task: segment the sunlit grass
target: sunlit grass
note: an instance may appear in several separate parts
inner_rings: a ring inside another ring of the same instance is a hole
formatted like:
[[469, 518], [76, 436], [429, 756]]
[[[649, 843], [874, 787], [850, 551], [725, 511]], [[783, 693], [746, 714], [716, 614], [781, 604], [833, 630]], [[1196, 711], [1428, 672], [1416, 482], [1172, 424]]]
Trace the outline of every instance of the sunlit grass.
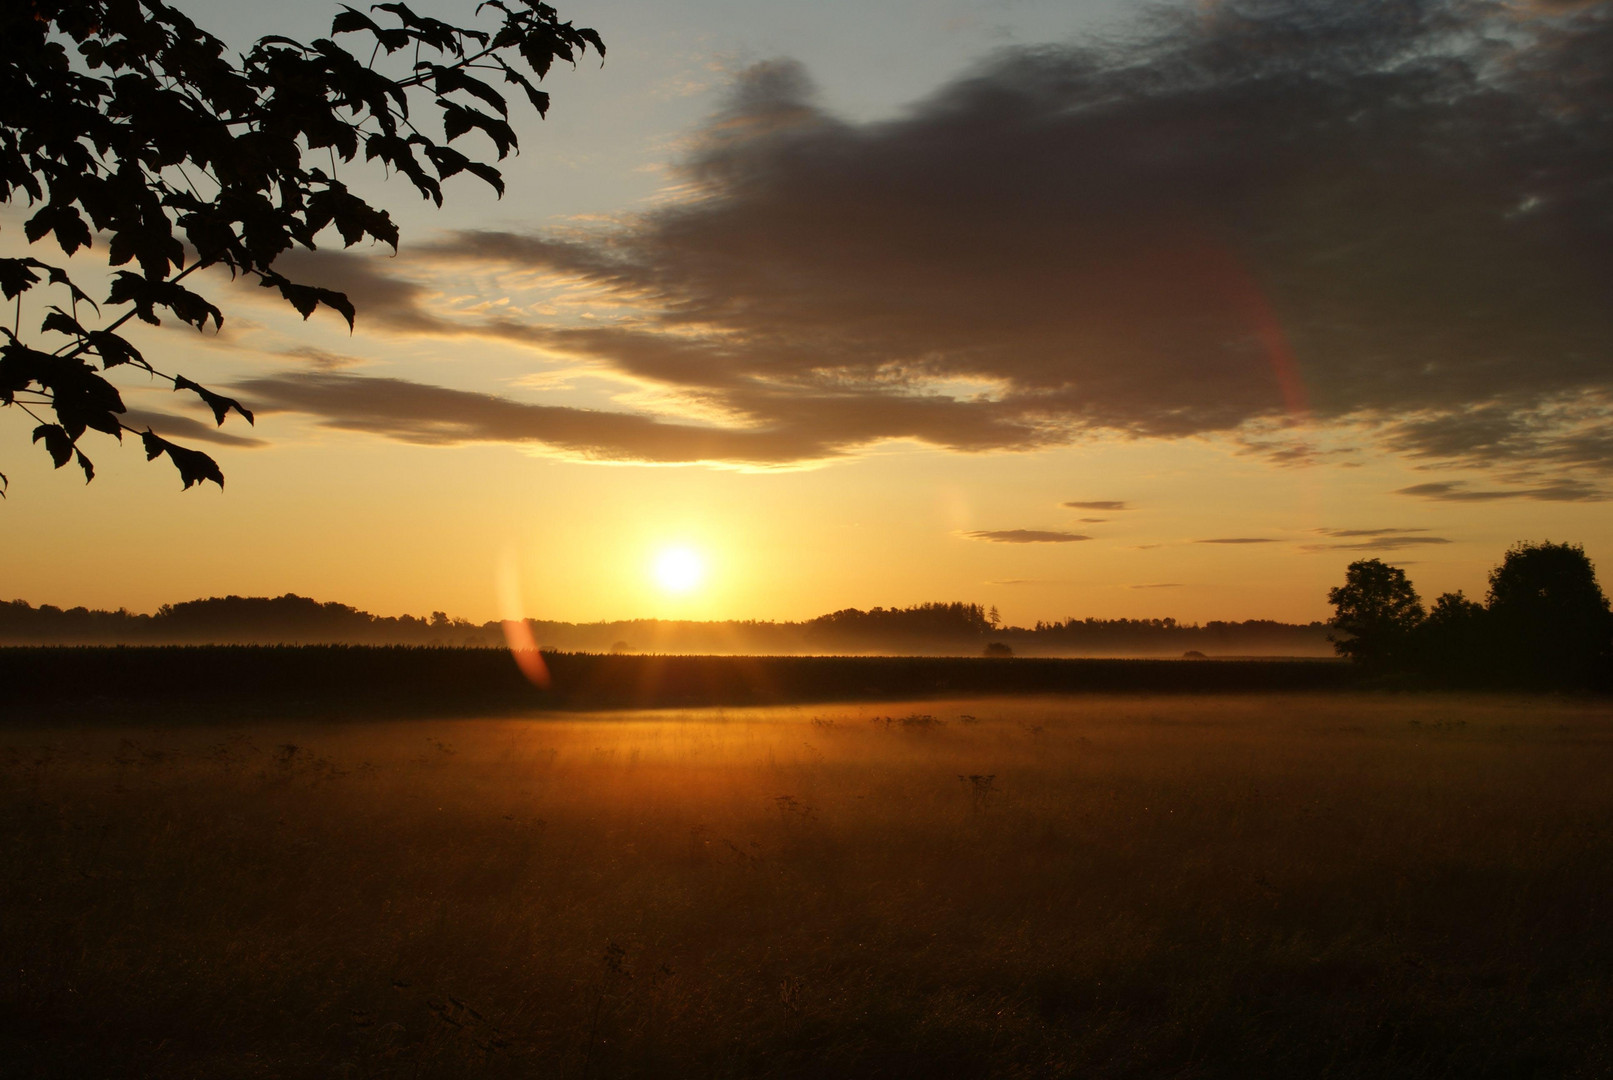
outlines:
[[1019, 699], [482, 720], [177, 726], [134, 730], [56, 729], [0, 732], [0, 835], [8, 871], [0, 880], [0, 1055], [29, 1075], [689, 1076], [1596, 1075], [1607, 1066], [1613, 1011], [1613, 726], [1594, 702], [1345, 696]]

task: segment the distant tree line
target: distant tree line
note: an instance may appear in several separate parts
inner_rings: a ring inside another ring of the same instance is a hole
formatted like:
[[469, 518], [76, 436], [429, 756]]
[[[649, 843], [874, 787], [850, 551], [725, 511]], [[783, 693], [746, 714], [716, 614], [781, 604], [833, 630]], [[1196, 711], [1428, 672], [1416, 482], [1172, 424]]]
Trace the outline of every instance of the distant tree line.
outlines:
[[[582, 624], [529, 619], [533, 638], [543, 647], [566, 651], [784, 654], [837, 652], [978, 655], [988, 645], [1004, 645], [1017, 655], [1178, 655], [1190, 651], [1227, 655], [1322, 655], [1328, 651], [1326, 624], [1298, 625], [1262, 620], [1187, 625], [1172, 619], [1071, 619], [1024, 628], [1003, 626], [980, 604], [953, 602], [866, 610], [847, 608], [801, 622], [628, 620]], [[312, 644], [498, 646], [506, 641], [501, 622], [476, 623], [435, 612], [428, 616], [380, 617], [347, 605], [289, 594], [276, 598], [227, 596], [167, 605], [150, 614], [0, 602], [0, 645]]]
[[274, 598], [227, 596], [163, 605], [153, 614], [57, 607], [46, 604], [34, 607], [20, 600], [0, 604], [0, 642], [15, 644], [303, 644], [320, 643], [448, 645], [492, 644], [497, 639], [486, 634], [487, 627], [435, 611], [430, 617], [381, 617], [338, 603], [325, 603], [292, 594]]
[[1515, 544], [1489, 576], [1489, 589], [1482, 604], [1458, 592], [1441, 594], [1427, 610], [1403, 570], [1372, 558], [1348, 566], [1345, 584], [1330, 590], [1337, 651], [1370, 672], [1388, 676], [1412, 676], [1448, 685], [1563, 690], [1613, 689], [1613, 613], [1581, 545], [1548, 542]]
[[1009, 641], [1021, 640], [1051, 645], [1072, 651], [1095, 649], [1111, 651], [1133, 647], [1159, 651], [1228, 651], [1309, 654], [1326, 638], [1327, 624], [1319, 621], [1306, 624], [1293, 624], [1270, 620], [1223, 621], [1214, 619], [1203, 624], [1183, 624], [1172, 618], [1154, 619], [1070, 619], [1060, 622], [1037, 622], [1031, 631], [1010, 630], [1002, 636]]

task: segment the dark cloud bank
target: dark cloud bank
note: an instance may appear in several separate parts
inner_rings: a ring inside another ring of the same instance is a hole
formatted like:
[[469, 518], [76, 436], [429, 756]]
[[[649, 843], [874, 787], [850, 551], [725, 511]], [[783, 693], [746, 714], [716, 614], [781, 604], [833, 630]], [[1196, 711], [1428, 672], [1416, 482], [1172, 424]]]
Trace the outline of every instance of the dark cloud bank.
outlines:
[[577, 329], [509, 322], [449, 323], [424, 308], [417, 290], [354, 260], [315, 256], [357, 299], [362, 317], [403, 331], [494, 336], [565, 351], [684, 393], [736, 419], [726, 429], [538, 405], [331, 371], [261, 378], [247, 388], [262, 403], [312, 412], [332, 424], [418, 441], [530, 440], [613, 459], [784, 462], [830, 457], [883, 438], [910, 438], [969, 452], [1060, 445], [1092, 430], [1177, 438], [1298, 416], [1368, 425], [1388, 448], [1416, 459], [1502, 469], [1544, 493], [1570, 473], [1613, 469], [1613, 440], [1605, 434], [1613, 372], [1613, 4], [1502, 5], [1441, 0], [1252, 0], [1159, 14], [1124, 45], [1006, 51], [893, 120], [851, 125], [822, 110], [801, 67], [783, 60], [747, 70], [682, 167], [690, 198], [580, 238], [464, 231], [434, 247], [432, 257], [559, 272], [633, 304], [643, 315], [620, 325]]

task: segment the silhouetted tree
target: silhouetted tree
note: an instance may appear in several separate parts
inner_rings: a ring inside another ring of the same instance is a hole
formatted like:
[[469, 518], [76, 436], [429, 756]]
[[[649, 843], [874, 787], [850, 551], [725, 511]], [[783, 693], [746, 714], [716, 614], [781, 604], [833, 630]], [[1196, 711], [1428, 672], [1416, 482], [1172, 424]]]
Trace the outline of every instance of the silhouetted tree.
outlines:
[[[306, 43], [269, 35], [239, 57], [163, 0], [6, 0], [0, 7], [0, 202], [23, 197], [34, 211], [23, 226], [30, 244], [52, 236], [68, 256], [104, 236], [107, 259], [118, 271], [103, 303], [123, 310], [109, 319], [61, 267], [33, 258], [0, 258], [0, 295], [17, 302], [14, 325], [0, 328], [0, 406], [21, 409], [58, 468], [75, 459], [88, 481], [95, 473], [79, 442], [86, 431], [139, 434], [148, 460], [166, 454], [187, 486], [224, 477], [211, 457], [123, 423], [123, 398], [101, 372], [127, 364], [202, 398], [220, 425], [231, 410], [252, 423], [250, 409], [181, 375], [162, 372], [117, 331], [133, 317], [156, 326], [162, 311], [199, 330], [222, 325], [222, 311], [181, 282], [203, 268], [218, 264], [276, 291], [307, 319], [322, 304], [354, 323], [354, 307], [343, 294], [294, 282], [273, 266], [294, 245], [310, 249], [332, 227], [347, 247], [368, 239], [397, 248], [398, 231], [388, 214], [348, 189], [338, 166], [361, 156], [407, 178], [422, 196], [442, 204], [444, 181], [463, 171], [503, 193], [499, 169], [448, 145], [474, 130], [487, 137], [501, 160], [517, 145], [505, 97], [482, 74], [519, 90], [541, 116], [549, 97], [536, 86], [557, 59], [572, 62], [589, 48], [605, 53], [597, 33], [561, 21], [553, 8], [536, 0], [486, 0], [477, 7], [496, 16], [484, 28], [452, 26], [395, 2], [374, 5], [375, 17], [343, 5], [326, 37]], [[45, 310], [39, 347], [23, 342], [21, 295], [45, 284], [61, 298]], [[353, 53], [337, 42], [356, 36], [362, 42]]]
[[1495, 681], [1495, 648], [1488, 615], [1484, 606], [1467, 598], [1461, 591], [1443, 594], [1437, 598], [1427, 617], [1417, 629], [1417, 662], [1430, 673], [1445, 680], [1465, 685], [1479, 685]]
[[1613, 614], [1597, 581], [1594, 567], [1580, 545], [1549, 543], [1518, 543], [1508, 550], [1501, 564], [1491, 574], [1487, 611], [1502, 671], [1514, 682], [1528, 685], [1578, 689], [1607, 678], [1613, 653]]
[[1388, 565], [1377, 559], [1355, 561], [1347, 567], [1345, 585], [1331, 589], [1327, 597], [1336, 613], [1330, 625], [1350, 636], [1334, 639], [1336, 651], [1365, 666], [1379, 670], [1402, 668], [1410, 661], [1414, 633], [1425, 617], [1422, 604], [1402, 569]]

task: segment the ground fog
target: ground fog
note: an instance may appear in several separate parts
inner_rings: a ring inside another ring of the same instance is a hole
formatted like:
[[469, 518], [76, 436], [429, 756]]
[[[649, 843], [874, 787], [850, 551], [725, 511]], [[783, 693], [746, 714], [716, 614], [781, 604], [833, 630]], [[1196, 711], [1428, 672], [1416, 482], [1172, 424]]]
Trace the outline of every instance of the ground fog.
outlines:
[[0, 1075], [26, 1076], [365, 1077], [1607, 1076], [1613, 1058], [1613, 724], [1606, 704], [1570, 700], [1333, 694], [1328, 696], [1074, 697], [348, 723], [203, 721], [113, 728], [86, 723], [0, 730]]

